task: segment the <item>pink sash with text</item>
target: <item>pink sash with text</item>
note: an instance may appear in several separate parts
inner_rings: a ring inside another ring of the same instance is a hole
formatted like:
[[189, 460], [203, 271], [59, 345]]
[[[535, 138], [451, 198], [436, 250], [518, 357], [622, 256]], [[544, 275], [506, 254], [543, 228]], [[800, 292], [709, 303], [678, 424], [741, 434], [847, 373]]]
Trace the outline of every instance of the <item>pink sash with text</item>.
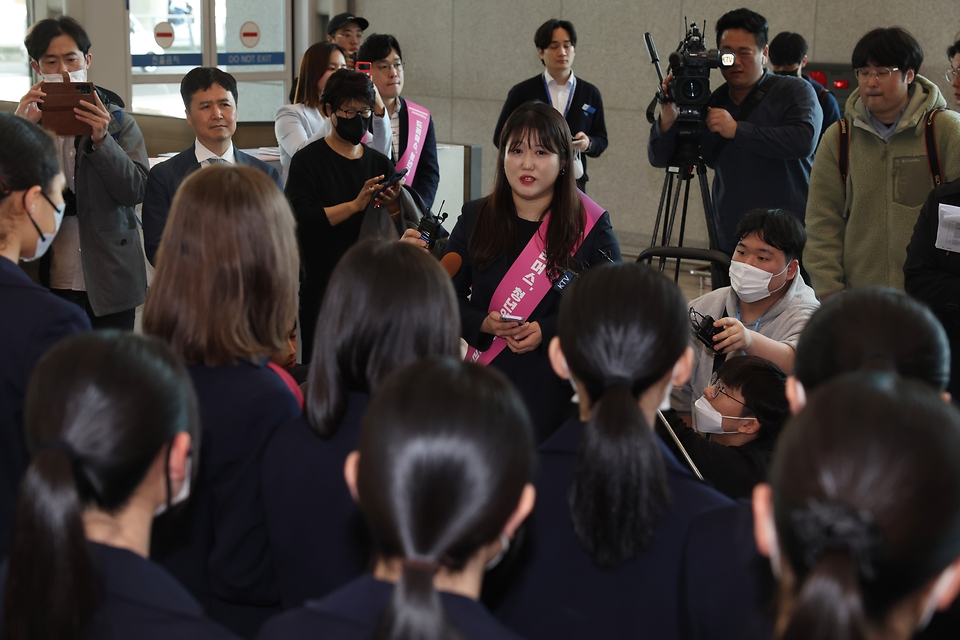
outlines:
[[[495, 291], [487, 312], [498, 311], [502, 314], [517, 315], [528, 318], [553, 286], [546, 274], [546, 260], [544, 230], [548, 228], [550, 214], [548, 213], [540, 227], [508, 270]], [[465, 357], [466, 361], [487, 365], [506, 348], [506, 341], [498, 337], [494, 337], [492, 344], [487, 350], [481, 352], [473, 346], [469, 346]], [[575, 254], [586, 237], [605, 211], [582, 192], [578, 192], [586, 212], [586, 224], [583, 234], [575, 246], [571, 254]]]
[[404, 153], [397, 162], [396, 170], [409, 169], [404, 179], [404, 183], [408, 185], [413, 183], [421, 153], [423, 143], [427, 133], [430, 120], [430, 113], [428, 109], [404, 99], [408, 116], [407, 141]]

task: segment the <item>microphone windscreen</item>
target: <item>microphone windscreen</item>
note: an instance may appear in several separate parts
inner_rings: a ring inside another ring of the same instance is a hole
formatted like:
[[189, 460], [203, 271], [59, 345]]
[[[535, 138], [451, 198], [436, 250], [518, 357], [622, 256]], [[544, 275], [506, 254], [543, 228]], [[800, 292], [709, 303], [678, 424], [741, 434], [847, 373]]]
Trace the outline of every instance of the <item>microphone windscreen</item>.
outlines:
[[676, 52], [672, 52], [669, 56], [669, 69], [673, 70], [676, 74], [676, 70], [681, 66], [681, 59], [680, 55]]
[[440, 261], [441, 266], [445, 269], [451, 278], [455, 277], [461, 268], [463, 261], [460, 255], [454, 251], [451, 251], [443, 256], [443, 257]]

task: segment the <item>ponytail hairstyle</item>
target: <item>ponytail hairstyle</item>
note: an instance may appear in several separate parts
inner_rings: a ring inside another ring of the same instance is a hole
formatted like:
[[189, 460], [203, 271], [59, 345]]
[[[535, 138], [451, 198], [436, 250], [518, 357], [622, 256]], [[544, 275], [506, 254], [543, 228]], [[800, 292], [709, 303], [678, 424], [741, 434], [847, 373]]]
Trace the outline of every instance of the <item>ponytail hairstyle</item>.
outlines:
[[960, 413], [927, 385], [886, 372], [859, 372], [842, 376], [818, 389], [784, 432], [770, 472], [776, 526], [786, 581], [780, 609], [786, 627], [781, 640], [820, 638], [847, 640], [868, 638], [868, 629], [882, 628], [896, 605], [917, 594], [960, 555], [960, 438]]
[[370, 393], [394, 369], [422, 358], [452, 356], [459, 354], [459, 310], [450, 278], [437, 261], [425, 252], [405, 243], [370, 240], [355, 244], [337, 264], [327, 288], [317, 322], [305, 406], [307, 422], [323, 438], [332, 438], [345, 413], [349, 392]]
[[534, 464], [534, 448], [532, 428], [522, 399], [505, 377], [493, 369], [449, 358], [423, 360], [392, 373], [373, 397], [362, 426], [357, 487], [360, 507], [369, 524], [380, 558], [403, 560], [403, 572], [373, 637], [378, 640], [398, 639], [441, 640], [461, 637], [446, 617], [432, 579], [441, 567], [456, 573], [485, 545], [497, 540], [519, 501], [525, 485], [531, 481]]
[[585, 387], [593, 412], [582, 439], [568, 501], [576, 535], [599, 566], [612, 566], [632, 558], [651, 543], [661, 509], [669, 502], [669, 491], [662, 455], [651, 426], [640, 411], [637, 400], [654, 384], [669, 375], [689, 344], [686, 304], [679, 288], [661, 274], [642, 264], [604, 265], [579, 276], [562, 298], [558, 321], [558, 337], [571, 374]]
[[[803, 330], [796, 349], [794, 374], [808, 392], [838, 374], [860, 370], [889, 370], [919, 380], [940, 391], [945, 390], [950, 374], [950, 346], [942, 325], [926, 306], [903, 292], [881, 287], [866, 287], [853, 289], [828, 299], [812, 316]], [[893, 327], [905, 329], [893, 334]]]
[[504, 155], [525, 141], [532, 145], [538, 144], [548, 151], [559, 155], [561, 172], [553, 186], [553, 198], [549, 208], [551, 213], [548, 227], [537, 232], [545, 234], [547, 263], [550, 267], [567, 268], [571, 254], [586, 228], [586, 213], [578, 192], [572, 168], [573, 160], [572, 134], [564, 118], [551, 106], [539, 101], [530, 101], [518, 107], [507, 120], [501, 133], [493, 192], [481, 200], [474, 229], [469, 240], [468, 249], [471, 262], [479, 270], [485, 270], [499, 257], [508, 253], [516, 239], [517, 212], [512, 189], [506, 177]]
[[21, 484], [15, 517], [6, 590], [3, 637], [7, 640], [47, 640], [88, 637], [94, 611], [101, 593], [94, 563], [85, 536], [82, 514], [90, 506], [112, 514], [123, 510], [159, 454], [167, 452], [174, 437], [184, 430], [192, 435], [194, 452], [199, 451], [198, 413], [193, 388], [185, 368], [166, 345], [157, 339], [113, 331], [86, 332], [58, 343], [36, 364], [25, 397], [25, 432], [32, 461]]

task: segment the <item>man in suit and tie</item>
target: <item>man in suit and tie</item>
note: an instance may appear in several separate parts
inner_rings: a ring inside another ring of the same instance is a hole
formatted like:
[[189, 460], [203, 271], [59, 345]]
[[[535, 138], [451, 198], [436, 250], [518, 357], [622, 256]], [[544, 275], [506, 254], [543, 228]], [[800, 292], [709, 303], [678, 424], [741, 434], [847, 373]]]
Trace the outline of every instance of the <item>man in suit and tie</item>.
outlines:
[[233, 76], [214, 67], [198, 67], [187, 73], [181, 82], [180, 92], [184, 103], [187, 121], [196, 132], [196, 142], [176, 156], [155, 166], [150, 172], [142, 208], [144, 246], [147, 258], [153, 265], [174, 194], [184, 179], [198, 169], [220, 162], [250, 165], [263, 171], [272, 178], [282, 191], [281, 175], [277, 169], [235, 148], [232, 142], [238, 119], [237, 108], [238, 94], [236, 81]]

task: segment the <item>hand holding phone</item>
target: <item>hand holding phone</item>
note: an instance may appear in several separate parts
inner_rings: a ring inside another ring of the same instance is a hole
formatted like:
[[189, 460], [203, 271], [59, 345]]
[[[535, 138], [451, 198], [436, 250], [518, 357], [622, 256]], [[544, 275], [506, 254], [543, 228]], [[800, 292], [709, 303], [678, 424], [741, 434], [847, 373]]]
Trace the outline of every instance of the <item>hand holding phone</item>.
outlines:
[[521, 324], [525, 322], [526, 318], [522, 316], [513, 315], [509, 314], [505, 314], [501, 313], [500, 318], [501, 322], [516, 322]]
[[356, 62], [355, 69], [357, 71], [365, 74], [372, 78], [372, 62]]

